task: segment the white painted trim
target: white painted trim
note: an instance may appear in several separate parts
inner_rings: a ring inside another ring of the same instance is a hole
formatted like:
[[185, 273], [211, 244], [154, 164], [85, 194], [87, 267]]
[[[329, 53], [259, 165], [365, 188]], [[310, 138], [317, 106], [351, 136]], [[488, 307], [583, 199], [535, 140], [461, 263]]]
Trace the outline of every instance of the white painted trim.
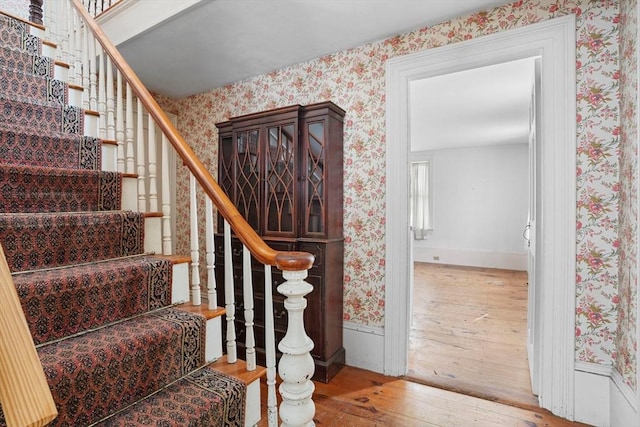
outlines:
[[422, 247], [414, 244], [413, 251], [413, 260], [417, 262], [422, 262], [440, 264], [468, 266], [527, 271], [527, 253], [509, 253], [483, 250], [461, 249]]
[[172, 280], [172, 287], [171, 289], [172, 295], [171, 304], [181, 304], [189, 301], [190, 297], [189, 270], [189, 262], [173, 263]]
[[124, 0], [124, 1], [109, 9], [98, 17], [96, 21], [103, 29], [113, 44], [117, 46], [155, 27], [165, 21], [173, 19], [193, 6], [205, 0], [156, 0], [152, 1], [132, 0]]
[[539, 249], [541, 305], [536, 310], [540, 312], [540, 383], [541, 406], [564, 418], [572, 419], [574, 415], [575, 291], [575, 202], [576, 196], [575, 173], [576, 166], [575, 91], [575, 17], [571, 15], [389, 60], [386, 71], [387, 94], [386, 129], [387, 152], [386, 189], [386, 272], [384, 356], [384, 371], [386, 375], [398, 376], [407, 373], [409, 316], [410, 250], [408, 216], [409, 196], [409, 177], [406, 172], [409, 159], [408, 104], [409, 81], [534, 56], [542, 56], [542, 131], [540, 137], [541, 166], [540, 189], [544, 196], [540, 206], [542, 216]]
[[610, 387], [611, 375], [613, 370], [611, 365], [603, 365], [581, 362], [576, 362], [575, 385], [575, 410], [574, 417], [576, 421], [596, 426], [605, 427], [610, 427]]
[[610, 385], [610, 427], [619, 427], [636, 426], [640, 425], [640, 414], [638, 410], [638, 396], [624, 381], [620, 374], [615, 370], [613, 370]]
[[360, 368], [380, 373], [383, 373], [383, 353], [374, 349], [382, 349], [384, 344], [384, 331], [380, 328], [369, 327], [346, 321], [343, 324], [343, 344], [345, 348], [346, 358], [346, 365]]

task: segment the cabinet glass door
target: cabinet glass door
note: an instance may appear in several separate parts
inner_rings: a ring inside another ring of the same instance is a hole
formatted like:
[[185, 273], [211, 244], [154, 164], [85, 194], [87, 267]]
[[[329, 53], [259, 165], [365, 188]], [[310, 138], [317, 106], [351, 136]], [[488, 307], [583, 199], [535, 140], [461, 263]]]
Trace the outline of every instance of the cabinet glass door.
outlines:
[[295, 192], [295, 178], [296, 174], [295, 165], [296, 152], [295, 143], [296, 126], [292, 124], [269, 127], [267, 131], [268, 142], [265, 157], [265, 234], [285, 236], [293, 236], [295, 232], [295, 205], [296, 201]]
[[305, 232], [314, 234], [317, 233], [321, 234], [325, 233], [325, 217], [324, 170], [325, 149], [326, 143], [325, 141], [324, 122], [311, 122], [307, 124], [307, 142], [305, 149], [306, 176], [304, 184], [305, 202]]
[[252, 228], [259, 232], [259, 222], [260, 190], [259, 186], [260, 176], [259, 153], [259, 129], [250, 130], [237, 132], [236, 137], [236, 152], [237, 156], [236, 171], [236, 198], [235, 203], [237, 208]]

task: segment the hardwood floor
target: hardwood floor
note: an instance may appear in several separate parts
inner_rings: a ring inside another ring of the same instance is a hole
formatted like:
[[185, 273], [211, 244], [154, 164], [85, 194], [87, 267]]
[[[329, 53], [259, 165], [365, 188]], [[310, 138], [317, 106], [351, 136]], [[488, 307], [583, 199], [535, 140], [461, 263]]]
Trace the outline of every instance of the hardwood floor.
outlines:
[[537, 399], [531, 390], [526, 348], [527, 308], [527, 272], [421, 263], [415, 263], [412, 324], [410, 335], [409, 378], [414, 381], [494, 401], [531, 409], [538, 407]]
[[[527, 287], [526, 274], [519, 272], [426, 264], [416, 264], [416, 281], [414, 323], [411, 332], [410, 376], [400, 378], [390, 377], [346, 365], [328, 384], [315, 382], [314, 400], [316, 407], [315, 424], [320, 427], [348, 427], [391, 426], [396, 427], [429, 426], [453, 427], [516, 426], [536, 427], [549, 426], [585, 426], [552, 416], [548, 411], [539, 409], [530, 389], [525, 344]], [[268, 426], [264, 407], [260, 427]], [[263, 380], [261, 393], [265, 400], [267, 391]]]
[[[538, 427], [548, 426], [553, 427], [580, 426], [585, 425], [560, 419], [542, 410], [528, 410], [485, 400], [409, 381], [405, 378], [395, 378], [352, 367], [345, 366], [328, 384], [315, 382], [314, 402], [316, 406], [315, 423], [318, 427], [415, 427], [419, 426], [462, 427], [500, 427], [509, 426]], [[258, 427], [267, 427], [266, 408], [263, 407], [262, 420], [258, 423]], [[264, 402], [267, 391], [264, 380], [261, 391]]]

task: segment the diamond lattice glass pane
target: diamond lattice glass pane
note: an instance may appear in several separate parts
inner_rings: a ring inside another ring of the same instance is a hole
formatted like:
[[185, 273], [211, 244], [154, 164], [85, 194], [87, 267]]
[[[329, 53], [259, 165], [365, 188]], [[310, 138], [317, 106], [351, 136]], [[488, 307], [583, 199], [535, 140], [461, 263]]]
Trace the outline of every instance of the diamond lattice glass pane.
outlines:
[[294, 124], [269, 128], [268, 133], [269, 142], [266, 163], [266, 216], [267, 222], [266, 227], [267, 231], [282, 233], [293, 232], [295, 222], [294, 217], [294, 157], [295, 153], [294, 146]]
[[238, 160], [236, 173], [237, 189], [236, 207], [251, 226], [257, 231], [259, 227], [258, 219], [259, 199], [259, 185], [258, 140], [259, 133], [258, 130], [251, 130], [237, 133], [237, 146]]
[[324, 232], [325, 225], [324, 224], [324, 195], [323, 193], [325, 145], [324, 136], [324, 124], [320, 122], [308, 124], [307, 168], [307, 183], [306, 202], [307, 222], [306, 226], [308, 232], [319, 233]]

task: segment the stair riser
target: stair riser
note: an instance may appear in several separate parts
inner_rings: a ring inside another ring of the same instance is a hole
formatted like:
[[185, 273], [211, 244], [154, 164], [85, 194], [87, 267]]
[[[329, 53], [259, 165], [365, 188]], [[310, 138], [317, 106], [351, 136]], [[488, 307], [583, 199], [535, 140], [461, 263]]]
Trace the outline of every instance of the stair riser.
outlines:
[[0, 204], [5, 212], [20, 213], [98, 211], [120, 210], [122, 189], [122, 177], [119, 173], [79, 170], [65, 170], [36, 168], [0, 165]]
[[147, 257], [137, 257], [114, 262], [95, 263], [89, 265], [15, 275], [14, 280], [35, 344], [41, 344], [83, 332], [153, 310], [170, 305], [170, 285], [172, 278], [172, 267], [169, 261]]
[[141, 215], [130, 212], [109, 212], [111, 213], [77, 214], [0, 215], [0, 241], [4, 245], [6, 257], [12, 272], [24, 271], [83, 263], [143, 253], [144, 231], [144, 219]]
[[58, 106], [54, 107], [22, 102], [18, 102], [4, 98], [0, 98], [0, 127], [6, 129], [16, 126], [23, 128], [30, 128], [33, 132], [44, 133], [57, 133], [83, 135], [84, 126], [84, 112], [76, 107], [64, 106]]
[[59, 105], [64, 105], [68, 103], [68, 86], [65, 82], [47, 77], [41, 77], [5, 68], [0, 68], [0, 92], [6, 98], [23, 102], [35, 103], [52, 106]]
[[0, 67], [6, 68], [25, 73], [31, 73], [37, 76], [44, 76], [54, 78], [55, 70], [54, 60], [49, 57], [31, 55], [18, 49], [13, 49], [3, 45], [0, 51]]
[[0, 163], [8, 165], [15, 165], [41, 167], [49, 167], [54, 166], [58, 168], [99, 170], [102, 162], [102, 152], [101, 141], [97, 139], [72, 135], [47, 136], [34, 134], [28, 130], [0, 130]]

